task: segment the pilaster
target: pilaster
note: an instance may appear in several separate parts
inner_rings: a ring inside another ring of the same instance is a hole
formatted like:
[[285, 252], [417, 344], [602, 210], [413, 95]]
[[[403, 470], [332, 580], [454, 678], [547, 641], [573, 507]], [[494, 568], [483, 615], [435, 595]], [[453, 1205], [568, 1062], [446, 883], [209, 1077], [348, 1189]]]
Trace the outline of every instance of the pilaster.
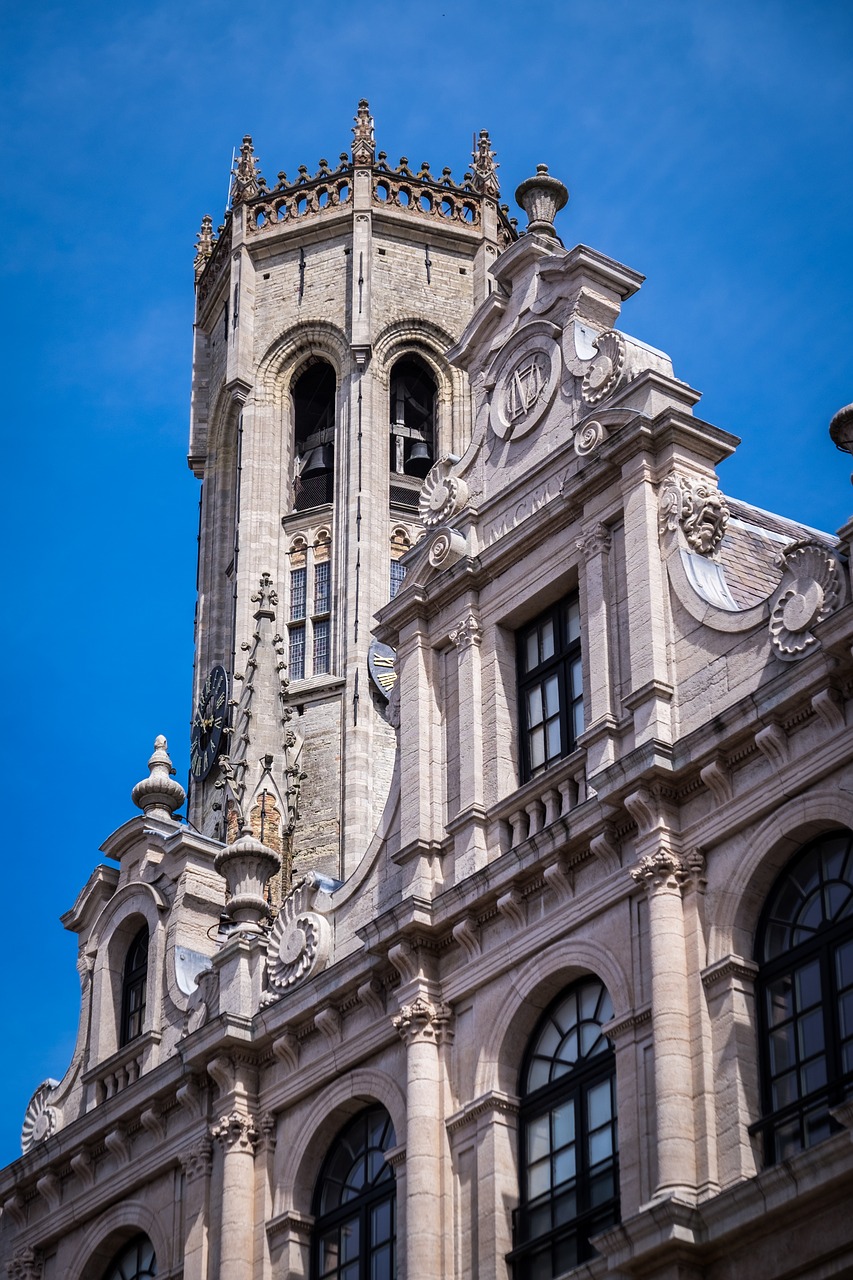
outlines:
[[484, 765], [483, 746], [483, 710], [481, 656], [482, 629], [476, 609], [470, 605], [449, 636], [457, 652], [459, 697], [458, 716], [459, 750], [459, 816], [454, 826], [454, 854], [453, 881], [458, 882], [486, 864], [485, 816], [483, 788]]
[[625, 700], [626, 707], [633, 713], [635, 746], [652, 739], [669, 744], [673, 738], [671, 707], [672, 691], [667, 653], [667, 606], [668, 592], [660, 551], [658, 529], [658, 501], [653, 487], [650, 464], [644, 456], [630, 459], [623, 473], [627, 597], [630, 602], [628, 617], [631, 693]]

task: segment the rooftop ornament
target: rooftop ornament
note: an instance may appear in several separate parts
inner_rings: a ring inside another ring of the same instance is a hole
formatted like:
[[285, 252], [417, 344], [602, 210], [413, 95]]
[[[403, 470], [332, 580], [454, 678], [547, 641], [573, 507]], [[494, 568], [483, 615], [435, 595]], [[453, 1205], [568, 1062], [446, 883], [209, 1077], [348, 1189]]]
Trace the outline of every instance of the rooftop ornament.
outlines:
[[488, 131], [484, 129], [479, 132], [479, 140], [475, 149], [472, 153], [472, 163], [471, 168], [472, 184], [476, 190], [490, 196], [497, 198], [501, 192], [497, 175], [498, 166], [495, 162], [495, 153], [492, 148]]
[[229, 897], [224, 912], [243, 932], [260, 933], [270, 917], [270, 909], [265, 896], [265, 889], [269, 880], [281, 867], [281, 856], [257, 840], [249, 831], [243, 830], [235, 841], [217, 854], [214, 863], [216, 871], [225, 879]]
[[528, 216], [527, 232], [559, 239], [554, 226], [555, 214], [566, 205], [569, 195], [567, 187], [559, 180], [550, 175], [546, 164], [538, 164], [535, 176], [523, 181], [516, 190], [515, 197]]
[[150, 776], [136, 784], [132, 791], [132, 802], [143, 811], [146, 817], [168, 821], [172, 821], [174, 812], [185, 802], [186, 794], [180, 783], [174, 780], [175, 770], [167, 750], [167, 739], [162, 735], [158, 735], [155, 740], [153, 753], [148, 762]]
[[[829, 433], [832, 440], [839, 450], [853, 455], [853, 402], [838, 410], [831, 419], [829, 426]], [[853, 483], [853, 475], [851, 475], [851, 483]]]
[[370, 113], [368, 101], [362, 98], [359, 103], [353, 131], [352, 160], [354, 165], [373, 165], [375, 157], [375, 145], [374, 120]]

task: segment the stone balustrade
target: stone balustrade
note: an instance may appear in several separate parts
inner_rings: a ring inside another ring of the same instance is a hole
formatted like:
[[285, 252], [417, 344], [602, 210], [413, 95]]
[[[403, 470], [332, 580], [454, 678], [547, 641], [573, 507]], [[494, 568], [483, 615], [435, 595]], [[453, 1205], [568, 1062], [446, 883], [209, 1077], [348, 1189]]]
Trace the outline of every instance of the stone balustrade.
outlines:
[[571, 811], [587, 799], [588, 791], [586, 780], [586, 752], [578, 750], [520, 788], [492, 811], [499, 825], [500, 849], [505, 852], [515, 848], [561, 819], [565, 819]]

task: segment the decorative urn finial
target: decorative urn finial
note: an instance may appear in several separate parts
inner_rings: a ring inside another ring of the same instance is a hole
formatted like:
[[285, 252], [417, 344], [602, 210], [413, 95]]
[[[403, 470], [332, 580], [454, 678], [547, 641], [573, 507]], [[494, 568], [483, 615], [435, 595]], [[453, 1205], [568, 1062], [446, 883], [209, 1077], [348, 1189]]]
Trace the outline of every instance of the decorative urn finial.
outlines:
[[553, 223], [556, 213], [565, 206], [569, 197], [568, 188], [559, 180], [549, 174], [547, 165], [538, 163], [536, 175], [522, 182], [516, 191], [515, 197], [528, 216], [528, 231], [558, 239]]
[[226, 915], [245, 931], [260, 932], [262, 923], [269, 919], [270, 911], [264, 892], [267, 882], [281, 867], [281, 856], [260, 842], [248, 831], [243, 830], [235, 841], [217, 854], [214, 863], [216, 871], [225, 879], [229, 897], [225, 910]]
[[185, 790], [173, 777], [175, 771], [167, 750], [167, 739], [162, 735], [158, 735], [155, 740], [153, 753], [148, 762], [150, 776], [137, 783], [132, 792], [132, 802], [144, 812], [147, 817], [171, 820], [174, 812], [183, 804], [186, 798]]
[[[853, 402], [838, 410], [833, 416], [829, 425], [829, 433], [833, 442], [839, 450], [853, 455]], [[853, 475], [851, 475], [851, 483], [853, 483]]]

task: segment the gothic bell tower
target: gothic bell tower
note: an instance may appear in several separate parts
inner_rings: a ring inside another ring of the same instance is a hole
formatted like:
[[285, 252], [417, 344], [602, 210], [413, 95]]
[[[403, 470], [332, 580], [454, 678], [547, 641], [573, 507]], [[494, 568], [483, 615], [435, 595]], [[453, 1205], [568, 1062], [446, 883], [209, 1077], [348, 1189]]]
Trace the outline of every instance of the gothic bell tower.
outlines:
[[484, 130], [462, 181], [401, 160], [396, 168], [375, 148], [373, 119], [364, 100], [356, 113], [351, 152], [312, 174], [302, 165], [295, 181], [281, 171], [273, 185], [263, 178], [250, 136], [243, 139], [226, 218], [215, 236], [210, 217], [203, 219], [195, 260], [196, 302], [190, 464], [201, 485], [190, 818], [200, 830], [223, 839], [245, 824], [298, 868], [344, 880], [357, 866], [378, 826], [390, 783], [396, 740], [385, 716], [394, 656], [370, 645], [373, 615], [398, 590], [405, 570], [399, 560], [420, 534], [418, 505], [425, 476], [439, 457], [462, 454], [471, 436], [471, 402], [466, 378], [444, 356], [492, 285], [490, 266], [516, 235], [499, 195], [494, 153]]

